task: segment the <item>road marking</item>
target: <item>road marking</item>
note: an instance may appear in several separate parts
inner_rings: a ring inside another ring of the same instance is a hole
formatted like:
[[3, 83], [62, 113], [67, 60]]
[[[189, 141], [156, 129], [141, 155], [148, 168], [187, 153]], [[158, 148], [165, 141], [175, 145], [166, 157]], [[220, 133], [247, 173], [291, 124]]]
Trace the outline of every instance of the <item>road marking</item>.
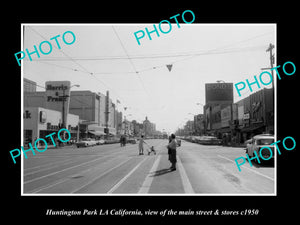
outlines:
[[[270, 177], [259, 172], [247, 167], [244, 167], [244, 168], [249, 170], [252, 171], [252, 172], [264, 177], [270, 180], [274, 181], [274, 179]], [[226, 157], [219, 155], [217, 156], [225, 159], [231, 162], [235, 163], [236, 162]]]
[[154, 178], [153, 174], [153, 172], [154, 174], [157, 169], [159, 164], [160, 158], [161, 160], [161, 155], [158, 155], [156, 158], [155, 162], [153, 164], [152, 168], [151, 168], [149, 173], [146, 177], [138, 193], [139, 194], [144, 194], [148, 193], [151, 186], [152, 182]]
[[26, 184], [40, 179], [56, 174], [62, 172], [66, 170], [72, 169], [79, 166], [95, 161], [102, 159], [102, 157], [98, 158], [96, 158], [96, 159], [85, 162], [71, 167], [66, 168], [62, 170], [57, 171], [40, 177], [38, 177], [28, 181], [24, 181], [23, 184]]
[[107, 194], [111, 194], [113, 192], [121, 185], [122, 185], [123, 182], [137, 169], [144, 161], [148, 159], [148, 157], [146, 157], [138, 164], [125, 176], [116, 184], [107, 192]]
[[50, 188], [57, 185], [69, 180], [73, 177], [76, 176], [83, 175], [83, 174], [88, 172], [90, 171], [94, 171], [98, 169], [97, 165], [94, 166], [84, 170], [82, 170], [78, 173], [73, 174], [69, 176], [67, 176], [58, 180], [53, 183], [47, 184], [45, 185], [32, 190], [29, 192], [25, 192], [28, 193], [36, 193], [48, 188]]
[[91, 184], [98, 179], [107, 174], [113, 170], [121, 166], [126, 163], [130, 160], [132, 159], [128, 159], [124, 162], [122, 162], [114, 167], [106, 171], [93, 179], [89, 182], [72, 191], [71, 193], [73, 193], [77, 192], [82, 189]]
[[188, 194], [192, 193], [191, 194], [195, 193], [189, 180], [185, 170], [179, 156], [177, 154], [177, 159], [178, 163], [177, 163], [179, 171], [179, 172], [182, 182], [185, 194], [186, 193], [190, 193]]

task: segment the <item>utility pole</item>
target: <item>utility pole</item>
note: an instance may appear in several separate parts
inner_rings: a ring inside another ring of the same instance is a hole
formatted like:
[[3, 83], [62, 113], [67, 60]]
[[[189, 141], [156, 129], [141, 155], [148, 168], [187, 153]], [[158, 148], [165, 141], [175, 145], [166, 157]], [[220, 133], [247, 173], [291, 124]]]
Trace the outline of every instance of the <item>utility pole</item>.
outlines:
[[[65, 94], [65, 90], [63, 87], [63, 95], [59, 97], [62, 97], [62, 123], [61, 128], [66, 128], [65, 115], [65, 102], [67, 97], [68, 97], [70, 96]], [[65, 131], [63, 131], [63, 135], [62, 133], [64, 140], [65, 138]], [[60, 143], [60, 145], [64, 146], [64, 143]]]
[[109, 131], [108, 127], [109, 115], [110, 111], [109, 113], [109, 91], [107, 91], [106, 94], [106, 102], [105, 107], [106, 105], [105, 110], [105, 127], [106, 139], [108, 139]]
[[[274, 45], [270, 43], [268, 49], [267, 48], [266, 52], [270, 52], [270, 69], [274, 68], [273, 67], [274, 61], [274, 55], [272, 50], [273, 50], [275, 46]], [[274, 81], [273, 70], [271, 70], [272, 78], [272, 88], [274, 88]]]
[[[272, 50], [273, 50], [275, 46], [271, 43], [270, 42], [268, 49], [267, 48], [266, 52], [270, 52], [270, 65], [271, 69], [273, 68], [274, 60], [274, 55]], [[263, 109], [265, 116], [266, 119], [264, 121], [265, 126], [268, 127], [269, 127], [266, 110], [265, 107], [265, 96], [263, 99]], [[272, 80], [272, 89], [273, 103], [274, 101], [274, 87], [275, 89], [274, 84], [274, 79], [273, 70], [271, 70]], [[268, 132], [268, 128], [266, 128], [266, 132]]]

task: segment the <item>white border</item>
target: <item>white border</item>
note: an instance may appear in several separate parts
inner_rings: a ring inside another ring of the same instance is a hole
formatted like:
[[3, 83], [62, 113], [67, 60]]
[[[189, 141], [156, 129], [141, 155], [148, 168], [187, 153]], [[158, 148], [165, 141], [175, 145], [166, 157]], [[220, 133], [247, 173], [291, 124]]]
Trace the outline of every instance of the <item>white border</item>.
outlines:
[[[154, 194], [150, 193], [144, 194], [93, 194], [88, 193], [84, 194], [70, 194], [66, 193], [62, 194], [49, 194], [37, 193], [39, 194], [31, 193], [24, 193], [23, 187], [24, 179], [24, 173], [23, 169], [24, 163], [24, 156], [25, 155], [21, 154], [21, 196], [150, 196], [148, 197], [157, 196], [277, 196], [277, 152], [273, 151], [275, 152], [274, 176], [275, 174], [274, 187], [274, 193], [250, 193], [246, 194], [234, 193], [227, 193], [205, 194], [201, 193], [185, 194]], [[152, 23], [131, 23], [127, 24], [109, 23], [97, 23], [93, 24], [89, 23], [70, 23], [66, 24], [62, 23], [21, 23], [21, 52], [24, 48], [23, 42], [24, 38], [23, 34], [24, 32], [24, 26], [82, 26], [113, 26], [141, 26], [146, 24], [148, 25]], [[229, 25], [248, 26], [260, 26], [271, 25], [275, 26], [275, 41], [274, 45], [275, 45], [274, 51], [275, 57], [275, 66], [277, 66], [277, 23], [264, 23], [260, 24], [252, 23], [228, 23], [224, 24], [216, 23], [205, 23], [201, 24], [197, 23], [190, 24], [180, 24], [186, 26], [198, 25], [205, 26], [225, 26]], [[277, 79], [274, 79], [274, 129], [275, 141], [277, 141]], [[21, 63], [21, 143], [23, 146], [23, 138], [24, 134], [23, 123], [23, 69], [23, 63]], [[275, 78], [275, 71], [274, 76]]]

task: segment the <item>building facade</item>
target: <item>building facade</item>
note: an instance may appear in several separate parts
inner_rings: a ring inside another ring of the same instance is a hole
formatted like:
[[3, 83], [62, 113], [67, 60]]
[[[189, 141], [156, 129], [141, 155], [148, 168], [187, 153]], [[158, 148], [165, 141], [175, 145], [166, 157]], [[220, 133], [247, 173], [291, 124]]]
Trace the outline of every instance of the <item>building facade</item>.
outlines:
[[154, 136], [156, 133], [156, 125], [148, 120], [148, 119], [147, 115], [145, 119], [143, 122], [143, 134], [147, 137]]
[[33, 81], [25, 78], [23, 80], [23, 92], [36, 92], [36, 88], [37, 86], [36, 82]]
[[[50, 146], [52, 142], [50, 138], [46, 138], [44, 137], [54, 132], [58, 132], [62, 127], [62, 116], [61, 112], [40, 107], [24, 107], [23, 114], [24, 140], [23, 146], [26, 146], [27, 143], [34, 143], [36, 139], [42, 138], [46, 140]], [[71, 140], [77, 140], [79, 136], [79, 115], [69, 114], [68, 117], [68, 121], [66, 127], [71, 134]]]
[[42, 108], [56, 111], [63, 115], [61, 123], [65, 122], [65, 128], [68, 123], [69, 115], [71, 114], [79, 116], [80, 122], [79, 128], [80, 132], [80, 137], [97, 136], [105, 135], [106, 125], [109, 131], [109, 135], [117, 135], [118, 122], [120, 127], [122, 115], [117, 112], [115, 105], [109, 97], [101, 93], [96, 93], [89, 91], [70, 91], [71, 85], [69, 81], [52, 81], [50, 82], [46, 82], [46, 91], [24, 92], [24, 107], [40, 107]]
[[[208, 92], [209, 96], [205, 98], [207, 101], [204, 107], [204, 116], [205, 134], [209, 135], [213, 135], [221, 139], [226, 140], [225, 142], [232, 145], [243, 143], [254, 135], [264, 133], [274, 133], [274, 90], [264, 88], [235, 103], [232, 102], [231, 94], [229, 94], [230, 90], [232, 91], [231, 86], [229, 89], [225, 84], [224, 88], [227, 88], [225, 97], [219, 97], [219, 92], [224, 94], [224, 90], [216, 91], [219, 87], [218, 85], [210, 88]], [[213, 93], [211, 89], [215, 91]]]

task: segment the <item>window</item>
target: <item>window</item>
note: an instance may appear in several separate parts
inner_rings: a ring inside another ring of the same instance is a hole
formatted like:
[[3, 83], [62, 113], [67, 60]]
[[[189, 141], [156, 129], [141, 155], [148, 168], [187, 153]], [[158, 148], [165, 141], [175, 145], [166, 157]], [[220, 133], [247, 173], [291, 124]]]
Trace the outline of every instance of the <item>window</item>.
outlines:
[[257, 145], [269, 145], [273, 143], [274, 143], [274, 139], [273, 138], [271, 139], [260, 139], [256, 140]]

